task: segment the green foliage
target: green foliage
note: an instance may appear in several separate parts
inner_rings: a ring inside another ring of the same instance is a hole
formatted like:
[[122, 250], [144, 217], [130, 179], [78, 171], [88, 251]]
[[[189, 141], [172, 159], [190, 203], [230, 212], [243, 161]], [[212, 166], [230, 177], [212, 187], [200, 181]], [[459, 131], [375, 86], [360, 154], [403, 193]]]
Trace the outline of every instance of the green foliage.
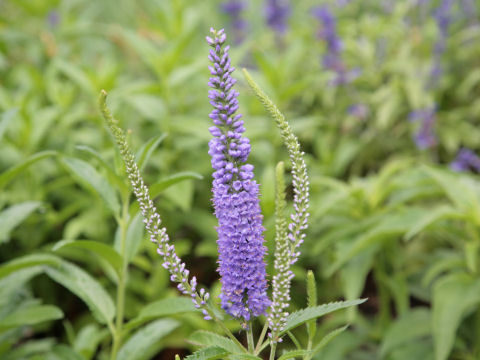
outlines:
[[[111, 359], [115, 342], [117, 357], [164, 358], [177, 353], [188, 359], [259, 358], [266, 353], [232, 355], [213, 342], [198, 350], [186, 341], [194, 330], [217, 331], [217, 325], [203, 320], [188, 298], [178, 297], [154, 248], [145, 238], [140, 213], [131, 193], [119, 154], [114, 150], [95, 106], [99, 89], [108, 89], [110, 105], [123, 127], [158, 210], [178, 252], [201, 284], [212, 291], [212, 306], [216, 306], [219, 285], [216, 273], [215, 221], [211, 206], [211, 166], [208, 154], [207, 47], [203, 40], [210, 26], [226, 27], [229, 42], [235, 35], [228, 15], [220, 10], [220, 1], [153, 0], [127, 1], [18, 0], [0, 2], [0, 322], [0, 359]], [[242, 15], [249, 23], [244, 43], [230, 47], [234, 67], [245, 66], [273, 101], [269, 110], [282, 109], [305, 155], [310, 181], [310, 225], [298, 262], [294, 264], [289, 320], [299, 324], [291, 332], [301, 351], [286, 333], [276, 357], [332, 360], [479, 359], [480, 192], [478, 175], [473, 170], [455, 173], [447, 167], [462, 147], [479, 152], [480, 86], [478, 13], [465, 13], [461, 2], [454, 2], [445, 43], [446, 50], [437, 60], [433, 52], [440, 33], [432, 14], [440, 2], [395, 1], [388, 9], [377, 1], [351, 1], [343, 7], [336, 1], [325, 1], [336, 20], [336, 30], [342, 42], [342, 61], [347, 70], [361, 69], [359, 77], [342, 87], [329, 85], [334, 74], [321, 63], [328, 50], [324, 40], [317, 37], [320, 25], [309, 11], [321, 3], [309, 0], [302, 2], [291, 1], [292, 13], [285, 36], [278, 36], [264, 24], [262, 2], [250, 2]], [[252, 147], [251, 157], [261, 188], [269, 273], [273, 277], [275, 238], [275, 164], [286, 158], [281, 137], [262, 107], [240, 81], [240, 108]], [[412, 141], [421, 124], [407, 120], [411, 111], [435, 105], [437, 118], [434, 129], [438, 145], [420, 151]], [[370, 299], [359, 307], [351, 307], [317, 318], [327, 308], [321, 303], [344, 298], [349, 305], [361, 297]], [[436, 59], [444, 70], [435, 87], [426, 85]], [[348, 111], [352, 104], [367, 104], [369, 113], [361, 119]], [[239, 325], [225, 317], [225, 326], [244, 341]], [[286, 163], [285, 200], [290, 203], [293, 193]], [[253, 322], [255, 336], [260, 324]], [[286, 205], [285, 214], [295, 210]]]

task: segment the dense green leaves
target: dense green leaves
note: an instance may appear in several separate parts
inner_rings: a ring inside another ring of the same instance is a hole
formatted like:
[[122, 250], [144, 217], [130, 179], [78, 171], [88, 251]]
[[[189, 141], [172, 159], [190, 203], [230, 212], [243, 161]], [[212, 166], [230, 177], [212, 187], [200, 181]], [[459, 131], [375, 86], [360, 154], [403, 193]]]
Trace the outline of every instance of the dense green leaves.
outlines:
[[180, 325], [177, 321], [169, 319], [160, 319], [149, 324], [135, 332], [125, 343], [121, 348], [118, 354], [117, 360], [132, 360], [149, 359], [153, 353], [157, 350], [159, 341], [168, 334]]

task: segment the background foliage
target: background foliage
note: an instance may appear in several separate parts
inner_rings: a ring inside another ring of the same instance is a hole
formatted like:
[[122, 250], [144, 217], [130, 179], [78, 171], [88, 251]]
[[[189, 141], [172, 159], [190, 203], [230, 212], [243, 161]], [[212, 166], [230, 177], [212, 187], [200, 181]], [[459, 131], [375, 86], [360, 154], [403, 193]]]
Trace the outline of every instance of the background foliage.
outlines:
[[[144, 240], [142, 223], [123, 173], [120, 159], [96, 107], [100, 88], [109, 91], [109, 104], [124, 128], [128, 128], [130, 140], [176, 248], [200, 282], [219, 292], [216, 270], [216, 219], [212, 216], [210, 182], [211, 169], [208, 155], [207, 46], [204, 40], [210, 26], [224, 28], [235, 38], [228, 13], [216, 2], [178, 0], [104, 1], [57, 0], [0, 0], [0, 319], [0, 358], [5, 359], [108, 359], [111, 341], [108, 328], [114, 326], [117, 287], [125, 286], [125, 337], [118, 353], [118, 359], [172, 359], [175, 353], [185, 356], [194, 350], [198, 334], [186, 341], [194, 329], [213, 330], [171, 286], [153, 246]], [[321, 320], [318, 331], [321, 336], [348, 320], [351, 326], [322, 350], [314, 359], [477, 359], [480, 355], [480, 189], [475, 161], [463, 165], [461, 173], [449, 169], [461, 149], [480, 150], [480, 29], [474, 1], [456, 1], [448, 11], [448, 31], [439, 26], [438, 11], [446, 1], [308, 1], [292, 2], [286, 30], [282, 35], [266, 25], [261, 4], [251, 0], [241, 16], [248, 22], [243, 41], [232, 46], [231, 55], [236, 67], [247, 67], [288, 118], [306, 151], [311, 181], [311, 226], [295, 271], [292, 310], [305, 306], [305, 268], [316, 274], [319, 303], [368, 296], [367, 303]], [[285, 157], [279, 133], [238, 73], [241, 107], [253, 148], [251, 156], [261, 186], [267, 245], [273, 250], [274, 165]], [[329, 51], [320, 23], [311, 8], [327, 4], [336, 21], [336, 31], [343, 44], [340, 56], [344, 67], [357, 73], [344, 85], [331, 84], [335, 73], [323, 66], [322, 59]], [[418, 135], [426, 121], [409, 114], [433, 108], [432, 145], [418, 147]], [[435, 49], [441, 39], [446, 40], [443, 53]], [[352, 111], [360, 103], [364, 112]], [[231, 330], [241, 329], [231, 321]]]

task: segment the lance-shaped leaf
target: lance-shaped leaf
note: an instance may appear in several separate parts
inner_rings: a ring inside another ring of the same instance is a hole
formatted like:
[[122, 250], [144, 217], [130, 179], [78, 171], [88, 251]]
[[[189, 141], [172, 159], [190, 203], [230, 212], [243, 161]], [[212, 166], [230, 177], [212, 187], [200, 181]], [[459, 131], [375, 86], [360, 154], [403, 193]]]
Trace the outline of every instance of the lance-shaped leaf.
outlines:
[[8, 241], [10, 236], [10, 232], [28, 217], [32, 212], [38, 208], [41, 204], [40, 202], [32, 201], [25, 202], [13, 205], [6, 209], [0, 212], [0, 243]]
[[368, 299], [355, 299], [357, 300], [334, 302], [330, 303], [321, 305], [314, 307], [309, 307], [298, 311], [293, 313], [288, 317], [286, 326], [282, 333], [284, 333], [312, 319], [317, 318], [332, 312], [342, 309], [361, 304]]

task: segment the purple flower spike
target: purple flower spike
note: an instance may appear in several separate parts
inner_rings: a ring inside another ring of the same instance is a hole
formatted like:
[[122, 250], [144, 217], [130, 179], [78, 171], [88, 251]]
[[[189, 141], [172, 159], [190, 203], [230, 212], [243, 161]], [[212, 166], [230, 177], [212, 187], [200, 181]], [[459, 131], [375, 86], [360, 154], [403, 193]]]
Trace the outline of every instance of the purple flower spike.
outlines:
[[253, 177], [253, 166], [246, 163], [250, 150], [249, 139], [241, 135], [245, 130], [240, 114], [234, 115], [238, 108], [237, 91], [232, 88], [236, 81], [231, 75], [234, 70], [228, 54], [229, 46], [224, 46], [226, 36], [223, 29], [219, 31], [211, 29], [212, 37], [207, 37], [207, 41], [211, 47], [209, 58], [213, 65], [209, 67], [211, 72], [209, 98], [213, 109], [210, 116], [214, 124], [209, 130], [213, 137], [209, 144], [209, 152], [213, 169], [213, 203], [218, 223], [217, 231], [218, 235], [219, 263], [218, 270], [221, 276], [222, 292], [220, 296], [222, 308], [229, 314], [236, 318], [242, 318], [247, 321], [251, 318], [265, 313], [270, 304], [266, 291], [267, 285], [264, 257], [267, 249], [264, 245], [262, 218], [259, 203], [259, 188]]
[[343, 46], [341, 40], [336, 31], [336, 20], [332, 13], [327, 6], [323, 5], [312, 9], [312, 15], [322, 24], [317, 34], [317, 37], [325, 41], [327, 45], [327, 52], [323, 57], [322, 63], [325, 68], [334, 72], [335, 76], [328, 84], [334, 86], [343, 85], [349, 83], [356, 79], [360, 73], [360, 69], [347, 70], [341, 56]]

